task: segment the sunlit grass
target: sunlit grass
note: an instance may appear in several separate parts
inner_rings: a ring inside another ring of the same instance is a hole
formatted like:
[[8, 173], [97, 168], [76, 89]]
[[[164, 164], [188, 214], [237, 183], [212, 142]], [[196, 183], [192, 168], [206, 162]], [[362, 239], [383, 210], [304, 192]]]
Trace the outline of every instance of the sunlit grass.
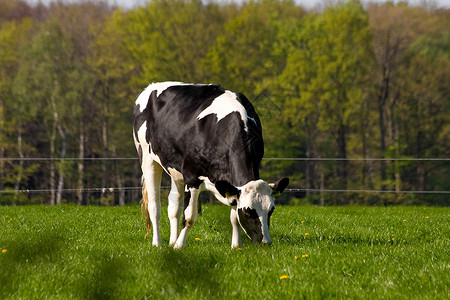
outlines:
[[349, 298], [372, 299], [445, 299], [449, 296], [450, 270], [450, 245], [449, 208], [407, 207], [382, 208], [378, 207], [278, 207], [271, 222], [272, 246], [255, 246], [243, 235], [243, 248], [231, 250], [231, 226], [229, 222], [229, 207], [217, 206], [203, 206], [203, 214], [189, 234], [186, 248], [176, 251], [168, 246], [169, 230], [165, 209], [161, 223], [161, 229], [164, 246], [157, 248], [151, 247], [151, 239], [144, 240], [145, 226], [137, 206], [120, 208], [114, 207], [38, 206], [16, 207], [0, 207], [0, 298], [113, 298], [120, 299], [145, 298], [168, 299], [298, 299]]

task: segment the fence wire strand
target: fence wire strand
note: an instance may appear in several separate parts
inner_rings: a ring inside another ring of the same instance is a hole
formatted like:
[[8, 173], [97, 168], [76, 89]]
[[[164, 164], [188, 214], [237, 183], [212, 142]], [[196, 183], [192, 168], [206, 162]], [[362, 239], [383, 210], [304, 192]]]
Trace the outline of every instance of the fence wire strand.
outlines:
[[[450, 158], [272, 158], [263, 158], [263, 160], [286, 161], [450, 161]], [[91, 158], [87, 157], [83, 158], [70, 157], [66, 158], [48, 158], [42, 157], [40, 158], [0, 158], [0, 161], [81, 161], [79, 160], [88, 161], [109, 161], [132, 160], [136, 161], [139, 159], [136, 157], [125, 157], [103, 158]]]
[[[293, 188], [289, 188], [284, 191], [289, 193], [304, 192], [316, 192], [320, 193], [324, 192], [329, 193], [329, 192], [336, 193], [386, 193], [409, 194], [450, 194], [450, 191], [406, 191], [384, 190], [360, 190], [350, 189], [346, 190], [332, 189], [311, 189]], [[93, 192], [112, 193], [126, 191], [140, 191], [143, 187], [112, 187], [106, 188], [103, 187], [99, 188], [87, 188], [75, 189], [77, 188], [69, 189], [61, 189], [60, 192]], [[44, 193], [57, 192], [60, 190], [54, 189], [25, 189], [23, 190], [0, 190], [0, 194], [7, 194], [22, 193], [26, 194], [37, 193]], [[161, 186], [161, 189], [169, 190], [171, 188], [168, 186]]]

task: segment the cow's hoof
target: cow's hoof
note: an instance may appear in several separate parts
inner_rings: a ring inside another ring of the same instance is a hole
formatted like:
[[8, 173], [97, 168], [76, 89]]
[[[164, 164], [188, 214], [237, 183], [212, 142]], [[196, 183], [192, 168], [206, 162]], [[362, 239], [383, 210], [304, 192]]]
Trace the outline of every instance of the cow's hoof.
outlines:
[[181, 244], [175, 243], [174, 245], [174, 249], [181, 249], [185, 246], [182, 244]]

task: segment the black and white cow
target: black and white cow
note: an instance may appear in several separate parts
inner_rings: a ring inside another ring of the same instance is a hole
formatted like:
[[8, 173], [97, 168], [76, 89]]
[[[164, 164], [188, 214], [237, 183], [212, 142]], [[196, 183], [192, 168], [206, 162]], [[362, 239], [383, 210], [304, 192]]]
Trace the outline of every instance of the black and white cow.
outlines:
[[[198, 211], [198, 196], [202, 190], [209, 190], [221, 202], [232, 207], [230, 218], [232, 226], [232, 247], [241, 247], [239, 224], [254, 243], [271, 243], [269, 232], [270, 217], [274, 209], [274, 196], [278, 195], [287, 187], [289, 180], [284, 178], [273, 184], [269, 184], [259, 179], [259, 166], [264, 150], [260, 120], [252, 105], [244, 95], [230, 91], [218, 85], [188, 84], [177, 82], [163, 82], [149, 85], [137, 98], [134, 109], [134, 140], [140, 159], [143, 176], [143, 208], [147, 221], [147, 236], [152, 224], [153, 230], [153, 245], [160, 245], [159, 221], [161, 216], [160, 191], [161, 179], [163, 170], [171, 176], [171, 189], [168, 199], [168, 214], [170, 222], [170, 244], [179, 249], [185, 245], [188, 231], [196, 222]], [[179, 218], [181, 213], [180, 201], [184, 198], [184, 212], [181, 232], [178, 237]]]

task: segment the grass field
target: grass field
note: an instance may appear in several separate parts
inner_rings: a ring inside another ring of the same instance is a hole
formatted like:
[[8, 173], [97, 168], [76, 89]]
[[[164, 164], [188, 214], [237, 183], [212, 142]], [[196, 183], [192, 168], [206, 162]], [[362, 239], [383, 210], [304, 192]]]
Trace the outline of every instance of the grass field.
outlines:
[[[271, 221], [272, 246], [255, 246], [243, 235], [243, 249], [231, 250], [231, 226], [229, 222], [229, 207], [218, 206], [203, 206], [203, 214], [189, 234], [186, 249], [176, 251], [167, 246], [157, 248], [151, 247], [151, 239], [144, 240], [145, 228], [138, 206], [121, 207], [32, 206], [20, 207], [0, 207], [0, 299], [39, 299], [48, 298], [73, 299], [265, 299], [449, 299], [450, 271], [450, 208], [414, 207], [278, 207]], [[163, 243], [168, 244], [169, 228], [164, 209], [161, 227]]]

